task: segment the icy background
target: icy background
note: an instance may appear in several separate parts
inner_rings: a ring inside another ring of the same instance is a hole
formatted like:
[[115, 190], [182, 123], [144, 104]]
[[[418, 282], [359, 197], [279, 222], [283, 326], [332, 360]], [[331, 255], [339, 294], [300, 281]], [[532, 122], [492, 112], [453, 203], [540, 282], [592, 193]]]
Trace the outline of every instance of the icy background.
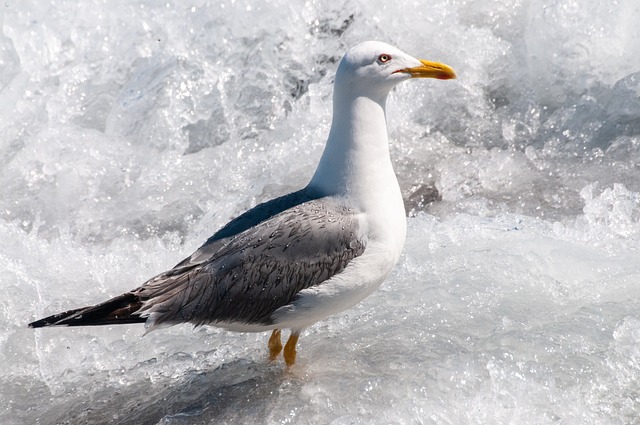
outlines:
[[[640, 416], [640, 4], [636, 1], [562, 0], [436, 0], [427, 3], [407, 0], [292, 1], [67, 1], [5, 0], [0, 11], [0, 424], [205, 424], [257, 423], [408, 424], [637, 424]], [[44, 315], [100, 301], [134, 287], [185, 257], [226, 221], [252, 205], [306, 184], [320, 155], [330, 123], [332, 79], [338, 60], [347, 48], [369, 38], [387, 41], [418, 57], [445, 62], [458, 70], [458, 81], [419, 80], [406, 82], [392, 93], [387, 106], [393, 156], [410, 215], [408, 239], [402, 259], [383, 287], [359, 306], [311, 327], [299, 341], [299, 363], [291, 370], [266, 362], [266, 334], [239, 334], [180, 326], [142, 336], [141, 326], [32, 330], [25, 324]]]

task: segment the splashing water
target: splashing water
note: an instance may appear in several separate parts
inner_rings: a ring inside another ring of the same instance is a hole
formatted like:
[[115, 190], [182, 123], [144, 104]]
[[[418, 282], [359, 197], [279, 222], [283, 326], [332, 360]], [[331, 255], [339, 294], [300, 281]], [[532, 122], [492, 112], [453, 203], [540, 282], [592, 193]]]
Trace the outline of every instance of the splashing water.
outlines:
[[[427, 7], [410, 1], [348, 1], [339, 6], [327, 1], [116, 2], [44, 2], [8, 0], [0, 10], [0, 289], [0, 423], [105, 423], [168, 424], [221, 423], [632, 424], [640, 415], [640, 55], [640, 12], [635, 1], [435, 1]], [[368, 39], [386, 41], [415, 56], [451, 64], [460, 76], [455, 82], [417, 81], [403, 84], [391, 93], [387, 108], [392, 155], [407, 205], [409, 234], [402, 260], [380, 290], [358, 306], [309, 328], [300, 344], [300, 363], [291, 371], [266, 361], [266, 335], [177, 326], [148, 334], [136, 326], [31, 331], [25, 324], [43, 315], [98, 302], [133, 288], [182, 259], [229, 219], [257, 203], [305, 185], [320, 155], [330, 125], [332, 80], [338, 59], [351, 46]]]

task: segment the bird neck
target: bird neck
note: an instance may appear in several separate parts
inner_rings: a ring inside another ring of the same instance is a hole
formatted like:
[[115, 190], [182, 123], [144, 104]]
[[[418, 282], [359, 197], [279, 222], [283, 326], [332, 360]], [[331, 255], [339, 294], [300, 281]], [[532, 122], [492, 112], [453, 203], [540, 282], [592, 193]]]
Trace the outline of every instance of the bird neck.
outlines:
[[385, 110], [386, 92], [377, 98], [349, 94], [348, 90], [341, 90], [341, 97], [334, 96], [333, 120], [327, 143], [316, 171], [308, 187], [327, 195], [345, 196], [356, 202], [364, 211], [381, 207], [378, 202], [402, 202], [398, 184], [390, 159]]

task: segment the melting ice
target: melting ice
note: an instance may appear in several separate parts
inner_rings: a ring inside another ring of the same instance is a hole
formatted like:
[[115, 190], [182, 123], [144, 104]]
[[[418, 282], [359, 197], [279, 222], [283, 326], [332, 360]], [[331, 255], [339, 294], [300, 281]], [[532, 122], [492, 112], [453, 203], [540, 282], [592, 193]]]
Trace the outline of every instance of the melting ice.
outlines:
[[[640, 417], [640, 40], [640, 12], [635, 1], [435, 1], [427, 5], [406, 1], [349, 1], [339, 6], [327, 1], [60, 2], [8, 1], [0, 8], [0, 289], [0, 422], [4, 424], [104, 423], [167, 424], [218, 423], [632, 424]], [[178, 326], [142, 336], [141, 327], [30, 330], [25, 324], [43, 315], [100, 301], [134, 287], [185, 257], [226, 221], [252, 205], [304, 185], [314, 169], [329, 128], [332, 75], [346, 48], [366, 39], [386, 41], [416, 56], [451, 64], [460, 76], [455, 82], [415, 81], [402, 85], [389, 96], [388, 114], [393, 156], [409, 212], [409, 235], [402, 260], [381, 289], [357, 307], [309, 328], [300, 342], [300, 365], [290, 372], [266, 362], [266, 336]]]

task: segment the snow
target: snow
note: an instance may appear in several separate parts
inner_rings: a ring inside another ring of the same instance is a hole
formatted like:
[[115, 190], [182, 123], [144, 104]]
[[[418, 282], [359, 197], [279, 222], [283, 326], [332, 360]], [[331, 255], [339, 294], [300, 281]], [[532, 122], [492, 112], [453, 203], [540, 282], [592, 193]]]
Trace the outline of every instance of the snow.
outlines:
[[[240, 423], [423, 424], [633, 424], [640, 415], [640, 58], [640, 10], [635, 1], [473, 1], [437, 0], [428, 6], [408, 1], [302, 1], [140, 2], [91, 0], [79, 2], [6, 1], [0, 11], [0, 291], [0, 424], [114, 423], [159, 424]], [[133, 288], [187, 256], [226, 221], [252, 205], [307, 184], [329, 131], [332, 80], [337, 62], [347, 48], [369, 38], [386, 41], [415, 56], [449, 63], [460, 76], [456, 81], [408, 81], [392, 92], [387, 106], [392, 154], [410, 215], [408, 238], [401, 261], [381, 289], [356, 307], [309, 328], [299, 342], [299, 363], [291, 370], [267, 362], [266, 334], [238, 334], [210, 328], [172, 327], [146, 335], [140, 326], [36, 330], [25, 328], [29, 321], [70, 308], [95, 303]]]

